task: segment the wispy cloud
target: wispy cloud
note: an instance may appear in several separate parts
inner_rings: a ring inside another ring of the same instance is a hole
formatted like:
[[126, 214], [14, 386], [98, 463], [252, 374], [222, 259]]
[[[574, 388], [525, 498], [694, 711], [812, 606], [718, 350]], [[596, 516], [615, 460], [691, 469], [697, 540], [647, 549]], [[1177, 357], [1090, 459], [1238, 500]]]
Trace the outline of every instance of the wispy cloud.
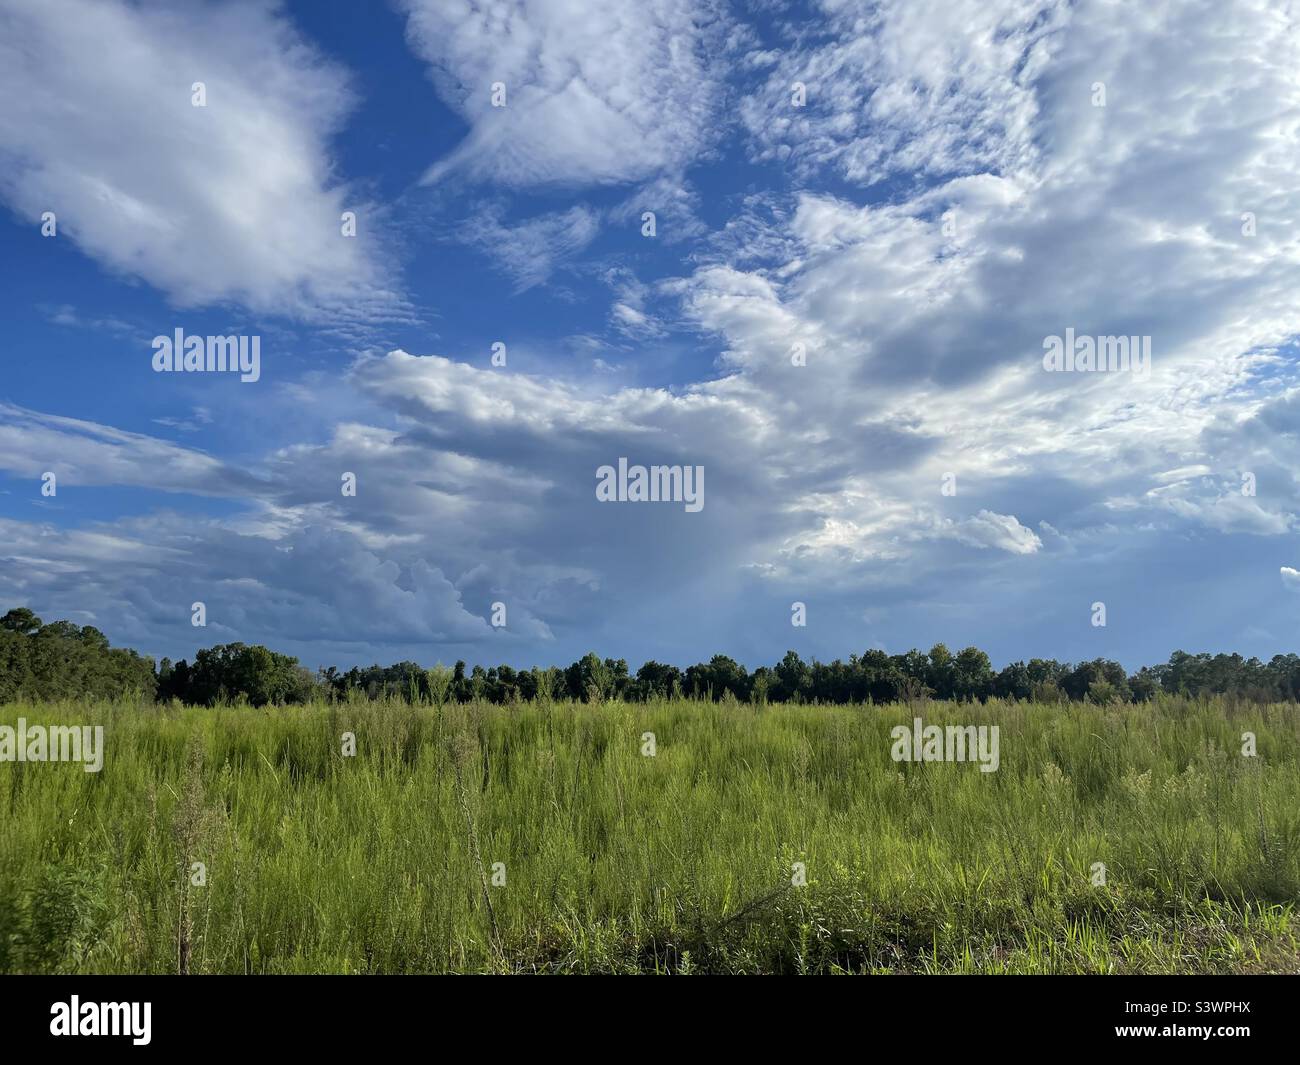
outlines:
[[[355, 103], [347, 73], [315, 50], [270, 3], [186, 6], [129, 4], [118, 0], [52, 0], [38, 5], [8, 0], [0, 4], [0, 196], [35, 227], [44, 211], [55, 213], [59, 234], [112, 271], [150, 283], [183, 307], [233, 301], [254, 311], [336, 322], [410, 315], [392, 280], [376, 237], [380, 229], [375, 206], [361, 201], [334, 177], [328, 144]], [[343, 237], [341, 215], [348, 209], [360, 214], [357, 238]], [[192, 84], [203, 82], [207, 106], [193, 106]]]
[[547, 280], [556, 267], [584, 249], [598, 235], [600, 224], [600, 213], [583, 206], [576, 206], [564, 211], [537, 216], [517, 223], [502, 222], [499, 210], [489, 207], [463, 224], [457, 232], [463, 242], [489, 256], [513, 279], [515, 293], [525, 291]]
[[[505, 6], [475, 0], [452, 7], [438, 0], [404, 0], [411, 46], [426, 60], [439, 95], [469, 122], [469, 133], [460, 146], [430, 168], [424, 179], [430, 183], [455, 172], [519, 187], [542, 184], [596, 184], [637, 181], [686, 166], [714, 137], [713, 120], [722, 107], [722, 61], [729, 30], [723, 7], [708, 0], [622, 0], [594, 5], [577, 0], [549, 0]], [[505, 86], [505, 106], [492, 106], [493, 84]]]

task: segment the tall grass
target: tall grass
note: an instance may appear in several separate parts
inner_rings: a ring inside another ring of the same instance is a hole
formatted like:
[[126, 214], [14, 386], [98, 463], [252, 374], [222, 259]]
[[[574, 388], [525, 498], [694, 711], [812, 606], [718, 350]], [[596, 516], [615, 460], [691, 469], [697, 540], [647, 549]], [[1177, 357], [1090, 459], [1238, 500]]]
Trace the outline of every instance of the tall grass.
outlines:
[[[1300, 966], [1293, 907], [1300, 893], [1300, 708], [1161, 699], [1143, 706], [929, 704], [915, 711], [928, 722], [1000, 725], [1001, 769], [983, 774], [975, 764], [894, 763], [889, 729], [915, 716], [909, 707], [754, 706], [680, 701], [640, 705], [415, 706], [364, 702], [291, 708], [190, 708], [100, 704], [2, 706], [0, 722], [104, 724], [106, 757], [98, 775], [69, 764], [0, 763], [0, 970], [30, 972], [1099, 972], [1296, 971]], [[1242, 731], [1258, 735], [1258, 757], [1241, 756]], [[793, 863], [806, 864], [808, 885], [791, 886]], [[356, 757], [342, 756], [343, 733], [356, 734]], [[657, 754], [642, 755], [642, 733], [654, 732]], [[1091, 883], [1096, 862], [1106, 865], [1106, 886]], [[192, 883], [194, 862], [206, 866], [206, 884]], [[495, 862], [505, 863], [505, 885], [492, 882]]]

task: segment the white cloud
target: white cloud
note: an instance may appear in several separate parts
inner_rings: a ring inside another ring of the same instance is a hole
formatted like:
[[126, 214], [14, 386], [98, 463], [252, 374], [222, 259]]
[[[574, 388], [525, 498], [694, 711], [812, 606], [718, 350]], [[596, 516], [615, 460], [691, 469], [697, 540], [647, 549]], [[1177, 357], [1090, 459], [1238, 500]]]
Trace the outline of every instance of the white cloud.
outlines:
[[976, 515], [953, 526], [952, 533], [957, 539], [980, 548], [994, 547], [1015, 554], [1033, 554], [1043, 546], [1040, 538], [1031, 530], [1020, 524], [1014, 516], [998, 514], [985, 509], [979, 511]]
[[[343, 326], [358, 320], [409, 315], [381, 268], [377, 242], [380, 220], [372, 205], [357, 202], [332, 175], [327, 144], [354, 103], [347, 75], [308, 44], [270, 4], [139, 5], [113, 0], [1, 0], [0, 5], [0, 196], [35, 227], [46, 210], [56, 213], [60, 235], [115, 272], [145, 280], [183, 307], [234, 301], [256, 311], [297, 315]], [[357, 238], [342, 237], [340, 215], [346, 209], [360, 212]], [[191, 106], [191, 84], [206, 85], [207, 107]]]
[[[234, 563], [259, 583], [257, 609], [289, 625], [275, 598], [305, 606], [301, 625], [343, 635], [323, 611], [398, 618], [384, 638], [477, 640], [487, 603], [503, 597], [525, 633], [648, 631], [646, 612], [675, 633], [719, 632], [717, 603], [736, 603], [737, 631], [771, 608], [776, 588], [855, 600], [843, 617], [862, 618], [862, 589], [900, 625], [921, 610], [986, 626], [987, 591], [1041, 632], [1061, 602], [1127, 595], [1158, 562], [1169, 604], [1192, 582], [1272, 579], [1247, 552], [1219, 551], [1222, 535], [1277, 536], [1293, 530], [1300, 507], [1300, 392], [1289, 342], [1299, 329], [1300, 252], [1292, 238], [1300, 206], [1292, 165], [1300, 149], [1300, 41], [1266, 4], [1152, 4], [1120, 23], [1115, 4], [1077, 4], [1037, 19], [1038, 3], [974, 4], [940, 20], [931, 4], [835, 5], [834, 39], [797, 30], [788, 48], [753, 58], [772, 78], [745, 115], [757, 158], [787, 162], [793, 189], [745, 196], [739, 214], [689, 257], [685, 276], [654, 286], [601, 264], [612, 291], [611, 326], [650, 352], [677, 313], [720, 353], [715, 366], [671, 387], [625, 388], [610, 374], [561, 379], [396, 352], [359, 361], [341, 387], [327, 434], [255, 458], [256, 492], [207, 456], [99, 427], [55, 424], [26, 412], [4, 443], [28, 477], [46, 453], [65, 447], [85, 478], [121, 482], [127, 465], [174, 466], [172, 490], [242, 492], [261, 501], [221, 526], [238, 544]], [[660, 172], [680, 169], [707, 141], [707, 92], [683, 71], [703, 70], [693, 29], [660, 75], [654, 64], [683, 5], [604, 6], [585, 21], [559, 2], [487, 9], [414, 4], [410, 33], [472, 125], [466, 143], [435, 169], [514, 184], [626, 181], [669, 190], [687, 217], [691, 194]], [[601, 213], [578, 205], [517, 222], [489, 210], [461, 233], [496, 256], [520, 288], [539, 283], [591, 244]], [[598, 506], [593, 497], [594, 469], [619, 458], [704, 465], [709, 489], [702, 513]], [[1153, 336], [1152, 377], [1043, 373], [1042, 339], [1064, 331]], [[362, 575], [336, 588], [305, 560], [311, 550]], [[787, 122], [788, 79], [808, 73], [810, 109]], [[76, 550], [131, 553], [130, 536], [117, 528]], [[511, 107], [493, 113], [484, 96], [492, 79], [507, 81]], [[358, 472], [358, 500], [339, 499], [338, 472]], [[1092, 81], [1108, 84], [1108, 107], [1091, 106]], [[1240, 495], [1241, 472], [1257, 474], [1258, 496]], [[283, 547], [300, 552], [281, 578], [275, 564]], [[673, 109], [684, 79], [701, 99]], [[1254, 238], [1239, 229], [1244, 210], [1260, 218]], [[843, 629], [816, 636], [843, 652]], [[1300, 570], [1282, 567], [1283, 583], [1300, 589]], [[887, 198], [863, 188], [892, 177]], [[791, 365], [794, 344], [806, 349], [807, 366]], [[159, 541], [182, 551], [179, 531]]]
[[514, 224], [502, 223], [499, 212], [490, 208], [460, 226], [459, 239], [494, 259], [514, 280], [516, 293], [525, 291], [547, 280], [556, 267], [586, 247], [599, 233], [600, 218], [597, 212], [582, 206], [575, 206], [567, 210], [538, 216]]
[[[716, 66], [726, 27], [712, 0], [629, 0], [592, 4], [579, 0], [528, 0], [507, 4], [467, 0], [403, 0], [409, 17], [407, 35], [414, 50], [429, 63], [438, 94], [471, 125], [464, 143], [430, 169], [425, 180], [434, 181], [455, 170], [516, 186], [554, 183], [597, 184], [643, 180], [690, 164], [712, 137], [711, 125], [722, 98]], [[491, 107], [492, 84], [505, 84], [507, 106]]]
[[[830, 165], [851, 181], [869, 185], [899, 172], [946, 176], [975, 173], [1009, 174], [1029, 166], [1036, 153], [1033, 127], [1038, 108], [1032, 82], [1052, 56], [1054, 31], [1063, 23], [1068, 5], [1050, 0], [846, 0], [824, 0], [819, 4], [833, 37], [827, 41], [814, 31], [780, 55], [760, 91], [746, 97], [740, 110], [758, 159], [786, 163], [804, 171]], [[793, 107], [792, 94], [796, 82], [806, 86], [806, 105]]]
[[[836, 4], [835, 39], [799, 34], [748, 113], [758, 155], [788, 160], [808, 182], [825, 169], [862, 186], [902, 173], [965, 176], [899, 190], [881, 203], [800, 190], [786, 211], [757, 199], [718, 237], [714, 254], [673, 287], [689, 320], [722, 340], [731, 393], [778, 413], [784, 426], [827, 426], [827, 440], [873, 470], [865, 497], [851, 477], [840, 480], [830, 542], [874, 538], [875, 551], [858, 544], [859, 559], [893, 550], [899, 526], [881, 514], [933, 515], [941, 476], [956, 473], [959, 503], [996, 515], [1027, 512], [1069, 535], [1103, 518], [1101, 504], [1126, 508], [1134, 523], [1275, 536], [1291, 529], [1297, 507], [1294, 364], [1274, 353], [1300, 330], [1300, 315], [1282, 293], [1300, 284], [1300, 254], [1288, 241], [1300, 198], [1281, 161], [1300, 152], [1300, 132], [1288, 115], [1300, 101], [1300, 41], [1264, 4], [1152, 5], [1120, 31], [1112, 4], [1079, 5], [1036, 17], [1037, 3], [979, 4], [968, 19], [937, 19], [928, 4]], [[1112, 374], [1047, 374], [1041, 370], [1042, 340], [1069, 327], [1081, 334], [1151, 335], [1154, 348], [1151, 380]], [[883, 89], [905, 103], [898, 129], [874, 127]], [[811, 91], [807, 112], [789, 111], [788, 82], [802, 71]], [[1277, 227], [1250, 237], [1241, 232], [1240, 214], [1252, 204]], [[1255, 500], [1236, 491], [1241, 470], [1256, 470], [1267, 489]], [[1108, 84], [1108, 106], [1092, 107], [1092, 81]], [[809, 353], [803, 371], [789, 365], [796, 342]], [[970, 527], [996, 543], [991, 518]], [[1025, 551], [1032, 542], [1014, 533], [1007, 546]], [[834, 486], [821, 485], [816, 499], [835, 499]]]
[[257, 479], [197, 450], [186, 448], [149, 436], [125, 431], [89, 421], [40, 413], [7, 403], [0, 403], [0, 469], [31, 480], [33, 497], [39, 496], [40, 479], [46, 471], [56, 474], [56, 487], [113, 485], [134, 486], [212, 496], [237, 496], [257, 490]]

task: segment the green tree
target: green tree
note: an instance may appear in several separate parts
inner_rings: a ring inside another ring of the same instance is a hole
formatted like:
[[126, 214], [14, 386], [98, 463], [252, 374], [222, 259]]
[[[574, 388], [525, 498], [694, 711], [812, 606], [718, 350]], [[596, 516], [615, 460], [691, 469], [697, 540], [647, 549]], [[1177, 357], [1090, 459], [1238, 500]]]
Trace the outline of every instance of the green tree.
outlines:
[[28, 607], [13, 608], [0, 619], [0, 628], [24, 635], [35, 633], [42, 628], [42, 621]]

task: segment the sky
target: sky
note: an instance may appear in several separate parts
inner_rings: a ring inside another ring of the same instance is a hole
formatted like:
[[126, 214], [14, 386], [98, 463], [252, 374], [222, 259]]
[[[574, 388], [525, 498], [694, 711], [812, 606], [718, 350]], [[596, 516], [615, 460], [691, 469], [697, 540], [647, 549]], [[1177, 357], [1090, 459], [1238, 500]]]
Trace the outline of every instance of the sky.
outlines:
[[[1300, 38], [1294, 4], [1276, 1], [744, 0], [437, 0], [187, 3], [0, 0], [0, 571], [0, 605], [97, 626], [115, 643], [175, 659], [220, 642], [264, 643], [313, 667], [413, 661], [563, 665], [585, 654], [690, 664], [724, 652], [753, 668], [794, 649], [806, 658], [976, 644], [998, 664], [1031, 657], [1114, 658], [1132, 669], [1184, 651], [1293, 652], [1300, 609], [1300, 395], [1295, 344], [1300, 318]], [[597, 497], [602, 465], [702, 467], [703, 505]], [[156, 371], [155, 338], [258, 337], [258, 373]], [[1101, 370], [1048, 368], [1052, 337], [1077, 350], [1125, 336], [1142, 358]]]

